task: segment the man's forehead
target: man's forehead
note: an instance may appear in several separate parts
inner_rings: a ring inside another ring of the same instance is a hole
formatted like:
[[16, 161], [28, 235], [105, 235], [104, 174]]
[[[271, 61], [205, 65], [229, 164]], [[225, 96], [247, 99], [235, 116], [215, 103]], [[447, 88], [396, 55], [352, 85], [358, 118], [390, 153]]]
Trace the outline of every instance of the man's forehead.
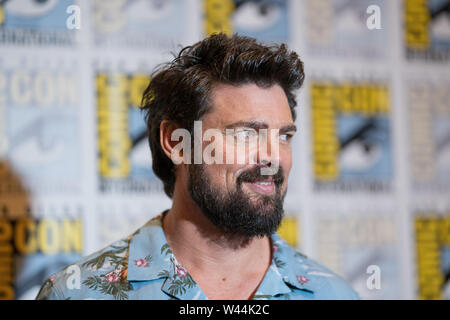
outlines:
[[239, 86], [234, 86], [221, 84], [214, 87], [212, 94], [212, 110], [204, 119], [226, 126], [241, 122], [243, 123], [252, 121], [267, 124], [267, 126], [279, 126], [293, 124], [292, 116], [286, 96], [282, 88], [278, 84], [267, 88], [260, 87], [255, 84], [247, 84]]

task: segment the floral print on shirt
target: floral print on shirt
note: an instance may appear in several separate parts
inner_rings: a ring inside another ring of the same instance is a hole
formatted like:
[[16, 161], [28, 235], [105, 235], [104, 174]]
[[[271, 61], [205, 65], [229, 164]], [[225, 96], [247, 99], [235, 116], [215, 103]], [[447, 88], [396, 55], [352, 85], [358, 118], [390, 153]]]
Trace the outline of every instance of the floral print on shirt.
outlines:
[[82, 283], [92, 290], [97, 290], [106, 295], [112, 295], [114, 298], [119, 300], [128, 299], [128, 291], [133, 288], [126, 278], [127, 266], [128, 262], [126, 252], [130, 242], [128, 238], [127, 240], [123, 241], [123, 245], [117, 246], [111, 246], [111, 250], [107, 250], [95, 258], [82, 264], [82, 267], [89, 267], [96, 268], [97, 270], [104, 266], [107, 259], [108, 262], [114, 269], [106, 274], [91, 276], [84, 280]]
[[[42, 286], [36, 299], [153, 299], [157, 300], [168, 299], [208, 299], [186, 269], [176, 258], [166, 240], [162, 226], [162, 215], [158, 215], [127, 238], [120, 240], [105, 248], [84, 258], [47, 279]], [[272, 262], [252, 299], [359, 299], [357, 293], [341, 278], [325, 267], [296, 251], [275, 233], [271, 236], [272, 248]], [[80, 288], [72, 289], [67, 286], [67, 281], [71, 273], [65, 272], [72, 266], [80, 267], [81, 281]]]

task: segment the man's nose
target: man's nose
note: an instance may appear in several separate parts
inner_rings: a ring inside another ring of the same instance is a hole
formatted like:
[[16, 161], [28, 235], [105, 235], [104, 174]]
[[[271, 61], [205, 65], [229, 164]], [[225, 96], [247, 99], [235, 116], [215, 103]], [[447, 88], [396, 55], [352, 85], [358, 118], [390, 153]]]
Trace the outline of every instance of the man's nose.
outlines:
[[268, 175], [275, 175], [278, 171], [280, 160], [279, 147], [278, 142], [279, 144], [278, 136], [277, 132], [272, 130], [269, 135], [266, 134], [261, 136], [259, 140], [257, 159], [257, 163], [263, 165], [261, 168], [261, 174]]

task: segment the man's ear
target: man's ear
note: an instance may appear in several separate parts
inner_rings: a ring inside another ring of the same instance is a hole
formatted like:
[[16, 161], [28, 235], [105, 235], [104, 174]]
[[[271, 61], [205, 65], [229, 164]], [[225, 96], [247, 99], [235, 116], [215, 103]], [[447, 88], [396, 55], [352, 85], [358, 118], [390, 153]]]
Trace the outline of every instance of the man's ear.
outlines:
[[190, 142], [191, 138], [188, 130], [179, 127], [179, 125], [173, 121], [167, 120], [162, 120], [160, 127], [160, 144], [162, 149], [166, 156], [170, 158], [174, 164], [180, 164], [184, 162], [189, 161], [190, 157]]
[[177, 128], [176, 124], [172, 121], [168, 120], [162, 120], [160, 124], [160, 144], [163, 151], [166, 155], [167, 157], [172, 158], [172, 151], [176, 143], [176, 141], [172, 141], [172, 139], [171, 139], [173, 131]]

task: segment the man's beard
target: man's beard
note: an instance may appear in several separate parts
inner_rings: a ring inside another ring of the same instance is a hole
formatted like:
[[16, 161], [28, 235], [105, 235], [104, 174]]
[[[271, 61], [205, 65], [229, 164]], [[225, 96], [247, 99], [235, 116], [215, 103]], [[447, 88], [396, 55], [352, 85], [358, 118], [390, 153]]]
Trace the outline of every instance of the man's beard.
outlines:
[[[214, 187], [214, 185], [207, 174], [204, 165], [198, 165], [194, 164], [189, 166], [189, 180], [188, 189], [191, 197], [211, 223], [219, 229], [227, 236], [236, 236], [249, 239], [258, 236], [258, 237], [269, 236], [277, 230], [283, 217], [283, 203], [286, 191], [281, 195], [281, 189], [284, 179], [283, 171], [280, 166], [277, 174], [270, 176], [260, 174], [260, 166], [248, 170], [239, 175], [236, 182], [236, 189], [232, 192], [224, 191]], [[265, 180], [271, 176], [276, 191], [271, 195], [255, 194], [249, 195], [241, 189], [244, 182], [253, 182]]]

